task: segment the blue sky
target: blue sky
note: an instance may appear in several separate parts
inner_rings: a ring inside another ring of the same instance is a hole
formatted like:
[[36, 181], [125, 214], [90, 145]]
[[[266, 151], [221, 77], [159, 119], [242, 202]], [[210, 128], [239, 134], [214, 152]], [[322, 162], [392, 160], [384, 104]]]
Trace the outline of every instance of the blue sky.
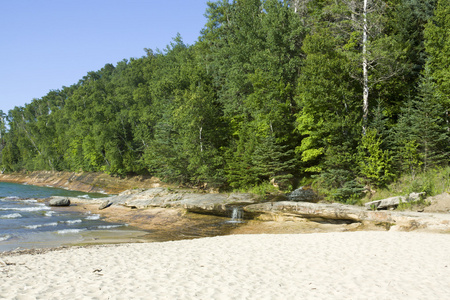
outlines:
[[16, 106], [23, 106], [36, 98], [40, 98], [50, 91], [74, 84], [90, 71], [97, 71], [107, 63], [115, 64], [124, 59], [143, 57], [145, 53], [144, 48], [163, 50], [179, 32], [185, 44], [195, 44], [206, 21], [204, 16], [207, 0], [45, 0], [0, 0], [0, 110], [6, 112]]

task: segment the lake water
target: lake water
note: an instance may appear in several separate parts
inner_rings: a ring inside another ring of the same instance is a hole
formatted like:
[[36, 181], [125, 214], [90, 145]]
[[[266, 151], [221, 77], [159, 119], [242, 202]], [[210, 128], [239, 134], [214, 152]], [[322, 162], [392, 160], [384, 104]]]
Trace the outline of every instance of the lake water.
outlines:
[[117, 231], [129, 230], [126, 224], [111, 223], [102, 221], [99, 215], [93, 214], [89, 212], [83, 213], [70, 211], [70, 209], [64, 208], [56, 208], [50, 207], [38, 200], [52, 196], [63, 196], [89, 198], [96, 198], [106, 196], [101, 194], [91, 194], [61, 189], [0, 182], [0, 252], [13, 250], [19, 248], [26, 248], [24, 249], [52, 247], [83, 241], [82, 234], [89, 232], [101, 232], [114, 230]]

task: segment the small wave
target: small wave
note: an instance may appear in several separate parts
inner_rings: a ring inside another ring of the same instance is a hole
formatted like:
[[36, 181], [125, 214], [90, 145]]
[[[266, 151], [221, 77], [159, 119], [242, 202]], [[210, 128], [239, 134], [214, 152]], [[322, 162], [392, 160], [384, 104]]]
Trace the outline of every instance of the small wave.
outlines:
[[81, 228], [83, 229], [66, 229], [57, 231], [57, 234], [66, 234], [77, 233], [88, 230], [85, 228]]
[[7, 235], [0, 236], [0, 243], [2, 241], [6, 241], [10, 239], [12, 236], [7, 234]]
[[92, 214], [94, 215], [90, 215], [86, 217], [86, 220], [98, 220], [100, 219], [100, 215], [98, 214]]
[[116, 228], [124, 226], [125, 225], [101, 225], [96, 228], [101, 229], [109, 229]]
[[43, 227], [57, 226], [58, 224], [57, 222], [53, 222], [51, 223], [42, 224], [30, 225], [24, 226], [24, 228], [29, 229], [35, 229]]
[[14, 214], [9, 214], [1, 216], [0, 217], [2, 219], [8, 219], [21, 218], [22, 216], [21, 214], [17, 213], [12, 213]]
[[73, 224], [82, 223], [82, 220], [80, 219], [75, 219], [77, 220], [72, 220], [64, 221], [64, 223], [71, 225]]
[[30, 225], [24, 226], [24, 228], [29, 229], [36, 229], [40, 227], [41, 227], [43, 226], [39, 224], [37, 225]]
[[44, 205], [36, 207], [24, 207], [26, 208], [20, 207], [4, 208], [0, 208], [1, 211], [29, 211], [27, 212], [35, 211], [39, 211], [50, 210], [52, 209]]
[[91, 199], [91, 197], [89, 195], [85, 194], [86, 195], [82, 195], [78, 196], [78, 198]]
[[44, 216], [49, 217], [53, 216], [56, 212], [51, 210], [49, 210], [45, 212]]
[[27, 200], [22, 200], [22, 202], [29, 203], [35, 203], [39, 202], [35, 199], [25, 199]]

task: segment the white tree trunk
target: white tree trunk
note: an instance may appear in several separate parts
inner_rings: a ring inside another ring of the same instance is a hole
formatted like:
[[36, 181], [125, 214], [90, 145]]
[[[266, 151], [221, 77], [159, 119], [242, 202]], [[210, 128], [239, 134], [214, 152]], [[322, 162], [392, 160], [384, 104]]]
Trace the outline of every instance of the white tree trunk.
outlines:
[[363, 15], [363, 47], [362, 51], [363, 55], [362, 57], [363, 75], [363, 134], [365, 134], [367, 123], [368, 114], [369, 108], [368, 100], [369, 94], [368, 71], [367, 52], [367, 0], [364, 0]]

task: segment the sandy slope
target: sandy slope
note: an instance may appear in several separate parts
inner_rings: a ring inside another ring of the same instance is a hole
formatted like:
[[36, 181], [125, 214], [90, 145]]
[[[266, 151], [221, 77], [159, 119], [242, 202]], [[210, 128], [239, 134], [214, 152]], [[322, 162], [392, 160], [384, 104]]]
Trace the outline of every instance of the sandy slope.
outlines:
[[450, 235], [436, 234], [389, 232], [348, 232], [344, 233], [330, 233], [283, 235], [237, 235], [172, 242], [74, 248], [34, 255], [4, 256], [0, 261], [0, 299], [7, 299], [446, 299], [450, 292]]

